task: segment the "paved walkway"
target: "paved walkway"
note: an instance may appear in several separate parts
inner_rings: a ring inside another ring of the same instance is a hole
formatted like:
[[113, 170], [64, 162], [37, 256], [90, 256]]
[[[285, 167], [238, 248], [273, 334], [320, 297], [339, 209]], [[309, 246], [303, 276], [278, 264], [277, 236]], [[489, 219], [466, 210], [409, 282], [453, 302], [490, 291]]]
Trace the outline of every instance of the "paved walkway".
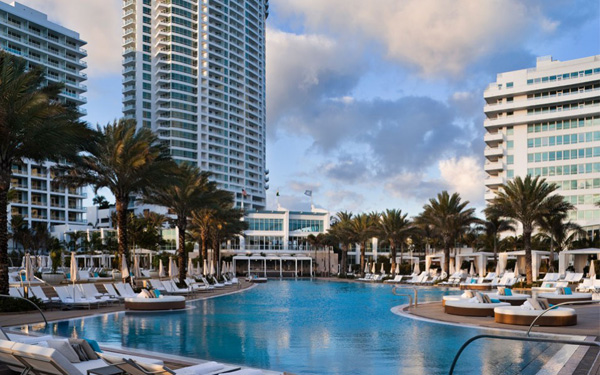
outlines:
[[[523, 326], [495, 323], [493, 317], [469, 317], [445, 314], [441, 302], [435, 302], [418, 305], [417, 307], [403, 308], [403, 312], [419, 317], [441, 322], [462, 325], [469, 325], [479, 327], [483, 327], [508, 330], [526, 331], [529, 326]], [[595, 336], [600, 336], [600, 304], [588, 305], [570, 306], [568, 307], [576, 309], [578, 317], [577, 321], [577, 325], [565, 327], [534, 327], [533, 332], [539, 332], [570, 335]]]

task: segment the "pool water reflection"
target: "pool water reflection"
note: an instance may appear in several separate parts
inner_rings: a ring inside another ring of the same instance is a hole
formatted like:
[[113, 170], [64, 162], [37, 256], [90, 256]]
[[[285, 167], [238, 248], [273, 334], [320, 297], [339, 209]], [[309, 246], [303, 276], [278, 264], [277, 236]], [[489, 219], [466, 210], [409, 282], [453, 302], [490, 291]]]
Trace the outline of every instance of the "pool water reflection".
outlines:
[[[462, 343], [482, 330], [419, 321], [395, 315], [389, 309], [407, 302], [407, 298], [394, 296], [389, 285], [315, 281], [284, 280], [258, 285], [253, 290], [190, 304], [196, 308], [190, 310], [160, 314], [155, 313], [111, 314], [51, 324], [49, 328], [54, 334], [92, 338], [106, 345], [121, 346], [302, 374], [446, 374], [453, 358]], [[460, 361], [456, 374], [509, 374], [533, 373], [560, 348], [541, 344], [491, 342], [481, 341], [471, 346]], [[437, 288], [424, 288], [419, 291], [419, 302], [441, 300], [441, 295], [460, 292]]]

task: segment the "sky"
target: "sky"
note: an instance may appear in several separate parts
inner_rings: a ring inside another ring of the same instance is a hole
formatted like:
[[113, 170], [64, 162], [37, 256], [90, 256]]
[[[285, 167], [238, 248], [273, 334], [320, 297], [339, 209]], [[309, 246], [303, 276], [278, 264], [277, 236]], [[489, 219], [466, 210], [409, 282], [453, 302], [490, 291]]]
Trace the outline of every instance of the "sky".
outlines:
[[[314, 204], [333, 212], [345, 210], [357, 213], [397, 208], [416, 216], [431, 197], [442, 191], [457, 192], [479, 210], [484, 207], [483, 134], [483, 91], [501, 72], [534, 67], [537, 56], [552, 55], [554, 59], [562, 61], [600, 54], [600, 2], [595, 0], [293, 0], [271, 0], [266, 32], [267, 110], [267, 167], [270, 171], [270, 188], [267, 192], [268, 209], [276, 208], [277, 201], [288, 209], [309, 210], [310, 201], [304, 190], [312, 190]], [[50, 20], [79, 32], [88, 43], [87, 121], [94, 125], [107, 123], [121, 116], [121, 0], [19, 0], [24, 4], [48, 14]]]

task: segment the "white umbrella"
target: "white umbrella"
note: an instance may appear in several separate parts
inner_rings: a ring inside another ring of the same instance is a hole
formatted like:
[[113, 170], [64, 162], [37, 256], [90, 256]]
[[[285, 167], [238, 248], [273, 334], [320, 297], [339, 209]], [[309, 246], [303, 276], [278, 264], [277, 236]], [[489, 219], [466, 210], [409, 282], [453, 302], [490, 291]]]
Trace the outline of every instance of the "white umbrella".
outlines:
[[395, 271], [395, 264], [392, 264], [390, 271], [390, 275], [391, 274], [393, 275]]
[[496, 276], [500, 275], [500, 262], [499, 259], [496, 265], [496, 269], [495, 270]]
[[498, 262], [500, 266], [500, 271], [498, 275], [499, 276], [505, 272], [507, 263], [508, 255], [506, 252], [501, 252], [503, 253], [500, 253], [498, 258]]
[[174, 259], [171, 259], [169, 265], [169, 277], [173, 278], [178, 276], [179, 275], [179, 271]]
[[365, 266], [365, 273], [369, 273], [369, 263], [367, 262]]
[[32, 260], [30, 254], [27, 253], [24, 258], [25, 262], [25, 280], [23, 281], [27, 281], [29, 283], [32, 281], [34, 272], [33, 267]]
[[518, 279], [519, 276], [518, 263], [519, 262], [515, 262], [514, 273], [514, 277]]
[[77, 254], [75, 252], [71, 252], [70, 273], [70, 277], [73, 284], [73, 299], [75, 302], [75, 283], [78, 279], [78, 275], [77, 262], [75, 254]]
[[473, 276], [475, 274], [474, 265], [472, 261], [470, 264], [470, 266], [469, 275]]
[[376, 270], [376, 264], [377, 263], [373, 262], [371, 264], [371, 273], [374, 274], [375, 274]]
[[208, 274], [213, 275], [215, 274], [215, 271], [214, 262], [211, 262], [210, 265], [210, 273]]
[[226, 263], [225, 261], [222, 261], [221, 273], [225, 273], [227, 272], [227, 268]]
[[129, 277], [130, 275], [128, 267], [126, 258], [124, 257], [122, 258], [121, 271], [121, 277], [123, 280]]
[[202, 266], [200, 261], [198, 259], [197, 266], [195, 273], [196, 276], [201, 276], [202, 274]]
[[136, 278], [140, 278], [141, 276], [141, 271], [139, 265], [139, 255], [135, 255], [134, 258], [133, 270], [133, 274]]
[[396, 267], [395, 271], [397, 276], [398, 275], [400, 274], [400, 264], [397, 264]]
[[162, 259], [159, 259], [159, 268], [158, 273], [159, 271], [159, 277], [165, 277], [165, 273], [163, 265], [163, 263]]
[[384, 262], [383, 264], [382, 262], [381, 267], [380, 273], [383, 274], [385, 273]]
[[595, 270], [594, 261], [592, 260], [590, 261], [589, 274], [589, 278], [593, 280], [594, 279], [596, 278], [596, 274]]
[[207, 259], [204, 259], [203, 264], [203, 270], [202, 274], [205, 276], [208, 275], [208, 263]]
[[349, 263], [348, 268], [348, 272], [351, 273], [352, 271], [352, 267]]
[[188, 258], [187, 273], [188, 275], [193, 276], [194, 274], [194, 270], [193, 263], [191, 258]]
[[415, 262], [414, 271], [412, 271], [416, 274], [420, 274], [420, 270], [419, 263], [418, 261]]

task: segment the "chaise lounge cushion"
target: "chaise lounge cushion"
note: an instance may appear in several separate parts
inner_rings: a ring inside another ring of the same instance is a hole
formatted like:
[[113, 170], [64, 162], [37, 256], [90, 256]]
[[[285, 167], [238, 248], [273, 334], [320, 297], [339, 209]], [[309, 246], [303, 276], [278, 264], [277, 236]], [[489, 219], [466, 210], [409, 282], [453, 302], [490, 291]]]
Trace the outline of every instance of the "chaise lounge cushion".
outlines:
[[80, 358], [76, 352], [71, 346], [69, 342], [65, 340], [48, 340], [47, 343], [48, 348], [54, 349], [61, 353], [62, 355], [72, 363], [77, 363], [81, 362]]
[[77, 339], [71, 338], [68, 340], [71, 345], [80, 345], [82, 350], [85, 352], [86, 357], [90, 360], [94, 360], [99, 358], [98, 356], [87, 340], [83, 339]]

